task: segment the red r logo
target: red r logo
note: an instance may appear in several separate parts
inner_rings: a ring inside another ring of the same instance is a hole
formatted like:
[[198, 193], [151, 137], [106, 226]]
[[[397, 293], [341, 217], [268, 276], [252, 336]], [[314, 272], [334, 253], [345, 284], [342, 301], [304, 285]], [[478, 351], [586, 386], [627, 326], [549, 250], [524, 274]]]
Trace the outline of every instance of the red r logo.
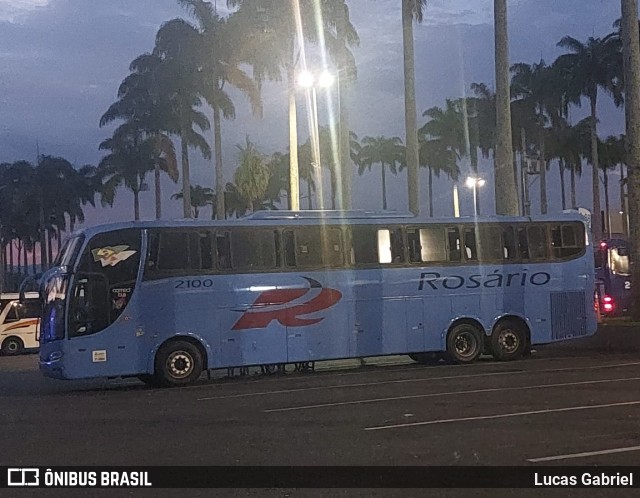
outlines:
[[[306, 315], [329, 308], [334, 305], [341, 299], [342, 295], [338, 290], [323, 287], [319, 282], [307, 277], [302, 277], [310, 283], [310, 287], [298, 289], [276, 289], [263, 292], [259, 295], [249, 309], [245, 311], [232, 328], [232, 330], [240, 330], [256, 328], [265, 328], [274, 320], [285, 326], [295, 326], [299, 327], [316, 324], [325, 318], [301, 318], [300, 315]], [[313, 292], [320, 288], [320, 292], [307, 301], [295, 304], [290, 304], [295, 300]]]

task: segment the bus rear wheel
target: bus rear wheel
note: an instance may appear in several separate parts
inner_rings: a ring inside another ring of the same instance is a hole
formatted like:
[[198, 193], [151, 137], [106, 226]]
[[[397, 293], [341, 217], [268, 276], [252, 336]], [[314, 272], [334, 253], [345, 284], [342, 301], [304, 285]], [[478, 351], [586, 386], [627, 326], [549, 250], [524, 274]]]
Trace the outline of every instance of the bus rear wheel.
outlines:
[[483, 350], [483, 333], [477, 326], [471, 323], [460, 323], [452, 328], [447, 337], [447, 345], [446, 358], [453, 363], [471, 363], [479, 357]]
[[3, 341], [1, 349], [2, 354], [8, 356], [20, 354], [24, 350], [24, 345], [21, 339], [17, 337], [9, 337]]
[[201, 375], [203, 368], [203, 357], [198, 347], [187, 341], [176, 340], [168, 343], [162, 346], [156, 355], [154, 380], [157, 385], [168, 387], [188, 385], [196, 381]]
[[493, 357], [500, 361], [510, 361], [518, 359], [523, 355], [527, 347], [527, 333], [523, 324], [517, 320], [509, 319], [505, 319], [499, 323], [493, 331], [491, 337], [491, 348]]

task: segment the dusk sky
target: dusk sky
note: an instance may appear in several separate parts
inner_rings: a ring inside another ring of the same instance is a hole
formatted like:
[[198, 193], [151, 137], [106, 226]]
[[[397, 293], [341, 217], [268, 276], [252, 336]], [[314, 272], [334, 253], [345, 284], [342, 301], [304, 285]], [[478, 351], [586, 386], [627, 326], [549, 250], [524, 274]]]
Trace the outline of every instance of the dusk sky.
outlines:
[[[99, 118], [115, 99], [118, 85], [128, 73], [129, 61], [153, 48], [155, 33], [162, 23], [178, 16], [189, 17], [175, 0], [0, 0], [0, 163], [22, 159], [35, 161], [37, 146], [41, 153], [65, 157], [75, 165], [97, 164], [102, 154], [97, 146], [114, 128], [98, 128]], [[416, 81], [419, 125], [423, 124], [422, 112], [433, 106], [444, 106], [445, 99], [464, 96], [472, 82], [484, 82], [493, 88], [493, 0], [430, 0], [423, 24], [415, 27]], [[350, 93], [350, 127], [360, 136], [398, 136], [404, 139], [401, 19], [399, 0], [349, 0], [351, 17], [362, 42], [354, 51], [360, 74]], [[563, 51], [555, 45], [565, 34], [581, 39], [609, 34], [620, 11], [620, 0], [513, 0], [509, 2], [510, 62], [551, 62]], [[223, 122], [225, 181], [230, 181], [237, 162], [237, 145], [248, 134], [263, 152], [286, 151], [288, 137], [286, 89], [283, 83], [266, 83], [263, 88], [264, 118], [253, 117], [245, 100], [236, 94], [237, 119]], [[375, 166], [373, 172], [353, 178], [354, 208], [381, 208], [379, 170]], [[87, 223], [133, 219], [132, 194], [124, 189], [117, 194], [114, 209], [87, 210]], [[601, 94], [599, 136], [623, 133], [623, 112], [614, 108], [608, 96]], [[390, 209], [407, 210], [406, 177], [403, 172], [388, 182]], [[213, 187], [213, 166], [193, 152], [191, 182]], [[452, 214], [450, 184], [441, 179], [435, 187], [437, 216]], [[163, 186], [165, 218], [181, 216], [181, 202], [168, 199], [181, 188], [165, 178]], [[480, 172], [489, 182], [481, 193], [482, 212], [493, 212], [491, 162], [482, 162]], [[557, 166], [549, 173], [549, 205], [552, 212], [560, 210]], [[579, 204], [589, 207], [590, 175], [586, 173], [580, 181]], [[142, 218], [153, 218], [153, 194], [151, 190], [142, 194]], [[299, 101], [299, 140], [305, 142], [308, 132], [302, 95]], [[423, 213], [428, 209], [426, 171], [422, 174], [421, 200]], [[619, 176], [612, 175], [612, 203], [617, 214]], [[470, 193], [461, 191], [462, 214], [471, 214]], [[327, 122], [326, 106], [336, 106], [335, 100], [320, 99], [322, 125]], [[578, 121], [587, 113], [587, 106], [572, 112], [572, 121]], [[537, 202], [536, 185], [532, 186], [533, 202]], [[219, 8], [223, 11], [227, 2], [218, 0]]]

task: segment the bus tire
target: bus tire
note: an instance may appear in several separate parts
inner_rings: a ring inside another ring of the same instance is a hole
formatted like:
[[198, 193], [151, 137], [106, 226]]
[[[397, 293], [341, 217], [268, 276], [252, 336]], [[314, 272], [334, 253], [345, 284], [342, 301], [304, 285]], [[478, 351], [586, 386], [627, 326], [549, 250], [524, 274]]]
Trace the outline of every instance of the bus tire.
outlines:
[[464, 364], [473, 362], [483, 353], [483, 332], [475, 324], [468, 322], [463, 322], [454, 326], [449, 332], [447, 338], [447, 342], [446, 359], [453, 363]]
[[157, 385], [168, 387], [181, 386], [194, 383], [201, 375], [203, 368], [203, 355], [197, 346], [190, 342], [181, 340], [174, 340], [163, 345], [156, 354], [154, 380]]
[[437, 352], [423, 352], [421, 353], [412, 353], [408, 355], [412, 360], [418, 363], [426, 365], [434, 365], [440, 362], [442, 358], [442, 354]]
[[14, 337], [12, 336], [5, 339], [2, 344], [1, 349], [2, 354], [8, 356], [16, 355], [21, 353], [24, 349], [24, 342], [18, 337]]
[[528, 344], [527, 337], [527, 331], [525, 327], [519, 320], [511, 319], [505, 319], [497, 324], [492, 333], [491, 338], [491, 348], [493, 357], [497, 360], [502, 361], [510, 361], [518, 359], [523, 356]]

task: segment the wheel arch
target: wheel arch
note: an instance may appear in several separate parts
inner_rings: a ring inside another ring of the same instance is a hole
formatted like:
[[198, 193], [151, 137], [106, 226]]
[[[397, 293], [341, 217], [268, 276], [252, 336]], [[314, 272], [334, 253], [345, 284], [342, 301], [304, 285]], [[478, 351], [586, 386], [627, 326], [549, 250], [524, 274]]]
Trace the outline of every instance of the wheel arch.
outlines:
[[3, 349], [5, 344], [8, 340], [13, 339], [17, 340], [21, 345], [21, 349], [25, 349], [25, 343], [23, 339], [19, 336], [15, 335], [9, 335], [5, 337], [0, 341], [0, 350], [2, 350]]
[[209, 368], [209, 358], [211, 354], [211, 346], [200, 336], [196, 334], [176, 334], [155, 345], [150, 354], [147, 361], [147, 371], [142, 373], [153, 374], [155, 371], [155, 360], [158, 352], [163, 346], [172, 342], [181, 341], [188, 342], [196, 346], [202, 355], [203, 363], [203, 369], [205, 370]]
[[517, 322], [521, 324], [526, 333], [527, 344], [530, 345], [531, 343], [531, 328], [528, 320], [521, 316], [516, 314], [508, 314], [502, 316], [496, 320], [491, 329], [491, 333], [492, 335], [499, 325], [506, 321], [513, 321]]
[[452, 329], [458, 325], [463, 324], [469, 324], [474, 326], [478, 328], [483, 334], [483, 339], [486, 339], [487, 335], [488, 335], [487, 330], [482, 323], [477, 317], [466, 316], [464, 317], [458, 317], [451, 321], [443, 332], [441, 336], [441, 346], [443, 351], [446, 350], [447, 341]]

